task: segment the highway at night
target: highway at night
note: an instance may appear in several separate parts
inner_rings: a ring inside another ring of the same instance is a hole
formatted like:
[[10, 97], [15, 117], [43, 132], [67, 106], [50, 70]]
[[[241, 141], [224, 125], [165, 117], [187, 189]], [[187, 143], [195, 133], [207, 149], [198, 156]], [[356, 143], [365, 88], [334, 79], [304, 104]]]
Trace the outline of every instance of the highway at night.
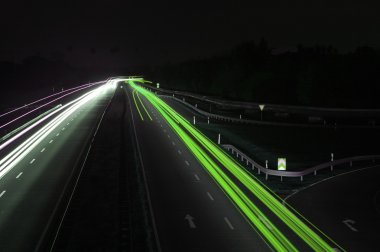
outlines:
[[[68, 203], [70, 195], [66, 195], [66, 190], [75, 180], [80, 172], [80, 166], [85, 158], [99, 121], [113, 94], [114, 88], [112, 84], [107, 84], [87, 92], [78, 98], [54, 111], [54, 115], [46, 114], [47, 119], [40, 119], [44, 126], [37, 126], [38, 130], [33, 129], [34, 125], [29, 126], [34, 133], [27, 137], [18, 145], [11, 142], [14, 136], [1, 145], [5, 145], [9, 140], [14, 147], [12, 151], [0, 160], [1, 177], [0, 182], [0, 251], [27, 251], [40, 250], [45, 238], [53, 239], [56, 228], [50, 229], [53, 225], [59, 225], [59, 220], [63, 215], [65, 207]], [[58, 213], [61, 217], [55, 218]], [[37, 120], [34, 124], [40, 123]]]
[[[198, 129], [195, 120], [208, 120], [204, 116], [165, 95], [157, 95], [157, 89], [150, 89], [149, 82], [140, 77], [119, 77], [87, 86], [63, 100], [53, 97], [60, 105], [41, 106], [46, 111], [29, 121], [25, 120], [20, 130], [12, 131], [1, 142], [2, 156], [0, 163], [0, 251], [60, 251], [77, 246], [68, 242], [73, 240], [75, 216], [71, 213], [81, 213], [70, 201], [80, 201], [81, 190], [77, 191], [77, 186], [91, 182], [82, 173], [92, 169], [92, 163], [87, 161], [88, 155], [96, 162], [104, 158], [96, 155], [91, 157], [92, 148], [104, 149], [97, 139], [98, 130], [102, 131], [103, 137], [118, 140], [113, 144], [115, 149], [109, 149], [109, 155], [118, 155], [132, 161], [127, 164], [107, 165], [105, 171], [118, 167], [119, 171], [134, 169], [138, 172], [138, 192], [128, 188], [127, 202], [132, 196], [146, 203], [140, 210], [125, 208], [129, 211], [140, 211], [144, 217], [147, 228], [139, 226], [131, 229], [128, 222], [123, 222], [122, 212], [117, 212], [121, 230], [132, 236], [144, 229], [149, 234], [149, 246], [156, 251], [343, 251], [347, 250], [339, 243], [345, 239], [336, 232], [349, 231], [345, 225], [339, 225], [339, 218], [326, 221], [313, 215], [313, 210], [325, 204], [305, 205], [310, 194], [302, 192], [294, 200], [278, 196], [262, 179], [226, 151], [215, 139], [211, 139]], [[111, 118], [117, 124], [130, 126], [120, 137], [115, 123], [115, 129], [101, 127]], [[122, 151], [121, 142], [133, 149], [133, 154]], [[122, 187], [124, 177], [120, 177], [116, 186]], [[15, 121], [25, 117], [21, 113], [14, 116]], [[96, 188], [90, 187], [91, 195], [96, 195]], [[318, 191], [311, 191], [314, 198], [318, 197]], [[77, 214], [77, 221], [86, 216]], [[105, 179], [102, 183], [106, 186], [109, 182]], [[20, 108], [10, 112], [24, 111]], [[115, 118], [116, 112], [123, 116]], [[128, 178], [127, 187], [133, 178]], [[98, 211], [90, 206], [89, 211]], [[119, 239], [127, 239], [127, 234]], [[96, 174], [101, 177], [107, 174]]]

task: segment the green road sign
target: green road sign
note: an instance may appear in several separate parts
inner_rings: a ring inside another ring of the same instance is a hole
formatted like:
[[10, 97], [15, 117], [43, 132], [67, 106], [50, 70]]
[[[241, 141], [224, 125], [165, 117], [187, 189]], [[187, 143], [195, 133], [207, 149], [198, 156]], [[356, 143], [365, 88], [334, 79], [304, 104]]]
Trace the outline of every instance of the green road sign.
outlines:
[[286, 158], [278, 158], [278, 170], [286, 170]]

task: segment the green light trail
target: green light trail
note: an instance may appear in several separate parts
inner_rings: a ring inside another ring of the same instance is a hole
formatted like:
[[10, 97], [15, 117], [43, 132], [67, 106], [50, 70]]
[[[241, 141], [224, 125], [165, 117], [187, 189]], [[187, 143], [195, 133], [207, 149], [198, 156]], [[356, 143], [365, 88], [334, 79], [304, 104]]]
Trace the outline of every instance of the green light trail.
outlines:
[[135, 89], [132, 93], [133, 99], [138, 112], [142, 121], [144, 121], [144, 119], [141, 113], [135, 98], [135, 94], [136, 90]]
[[[334, 249], [327, 243], [314, 231], [304, 223], [292, 212], [288, 209], [276, 199], [277, 195], [273, 194], [268, 190], [250, 174], [244, 168], [221, 149], [218, 145], [214, 143], [194, 127], [184, 118], [154, 94], [136, 85], [130, 80], [131, 86], [147, 98], [166, 120], [172, 128], [198, 160], [227, 195], [239, 208], [242, 212], [270, 243], [277, 251], [298, 251], [287, 239], [251, 201], [241, 190], [206, 153], [200, 146], [200, 144], [221, 164], [269, 209], [303, 240], [307, 244], [315, 251], [334, 251]], [[336, 243], [322, 233], [322, 235], [333, 243], [342, 250]], [[195, 143], [194, 138], [199, 144]]]
[[144, 110], [148, 116], [151, 121], [153, 120], [149, 113], [148, 112], [141, 99], [140, 100], [139, 92], [136, 92], [138, 99], [140, 102]]
[[151, 100], [152, 103], [165, 119], [176, 133], [177, 133], [197, 159], [227, 195], [239, 208], [254, 225], [266, 238], [276, 250], [281, 251], [297, 251], [297, 250], [266, 217], [243, 193], [202, 149], [199, 145], [194, 142], [189, 135], [184, 132], [178, 125], [158, 104]]

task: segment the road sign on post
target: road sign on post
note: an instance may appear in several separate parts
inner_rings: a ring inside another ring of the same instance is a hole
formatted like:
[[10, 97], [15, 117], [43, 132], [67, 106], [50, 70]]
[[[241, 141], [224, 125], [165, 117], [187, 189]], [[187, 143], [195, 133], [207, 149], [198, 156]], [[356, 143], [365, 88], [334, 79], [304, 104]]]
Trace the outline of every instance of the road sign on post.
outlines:
[[263, 118], [263, 112], [265, 105], [264, 104], [260, 104], [259, 106], [261, 113], [261, 121]]
[[278, 158], [278, 170], [284, 170], [285, 172], [286, 168], [286, 158]]

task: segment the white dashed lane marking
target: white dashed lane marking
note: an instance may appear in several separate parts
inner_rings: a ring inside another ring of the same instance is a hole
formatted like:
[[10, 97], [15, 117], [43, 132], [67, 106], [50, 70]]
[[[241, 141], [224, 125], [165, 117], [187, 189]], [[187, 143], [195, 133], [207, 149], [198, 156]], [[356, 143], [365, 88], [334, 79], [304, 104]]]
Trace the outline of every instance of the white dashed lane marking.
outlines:
[[214, 201], [214, 199], [212, 195], [208, 192], [207, 193], [207, 194], [211, 201]]
[[195, 179], [198, 181], [200, 181], [200, 179], [198, 175], [196, 174], [194, 174]]
[[187, 161], [185, 161], [186, 165], [189, 166], [190, 166], [190, 163]]
[[49, 141], [49, 144], [53, 142], [54, 140], [53, 139]]
[[46, 148], [44, 148], [40, 151], [41, 153], [45, 151]]
[[5, 190], [0, 193], [0, 198], [7, 192]]
[[32, 159], [30, 162], [30, 164], [33, 164], [35, 160], [36, 159]]
[[231, 223], [227, 217], [224, 217], [224, 219], [227, 224], [231, 230], [234, 230], [234, 228]]
[[20, 172], [16, 177], [17, 180], [23, 173], [24, 172]]

